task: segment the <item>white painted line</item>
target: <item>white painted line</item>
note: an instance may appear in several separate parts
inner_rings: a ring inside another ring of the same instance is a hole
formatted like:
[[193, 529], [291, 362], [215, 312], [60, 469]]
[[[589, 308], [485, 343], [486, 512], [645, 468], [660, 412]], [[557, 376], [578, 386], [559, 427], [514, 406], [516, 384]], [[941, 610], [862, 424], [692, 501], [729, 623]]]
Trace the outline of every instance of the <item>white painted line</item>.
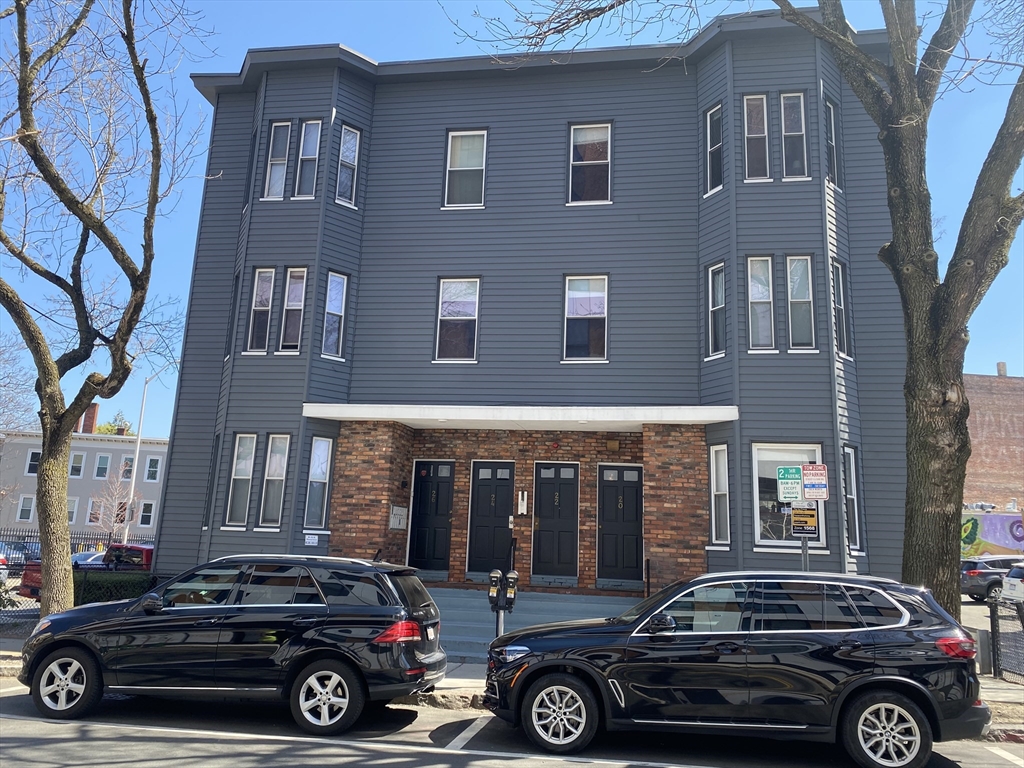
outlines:
[[1024, 768], [1024, 757], [1017, 755], [1015, 755], [999, 747], [985, 745], [988, 750], [997, 755], [1007, 760], [1020, 768]]
[[479, 717], [474, 721], [454, 739], [445, 747], [450, 750], [460, 750], [493, 718], [489, 715]]

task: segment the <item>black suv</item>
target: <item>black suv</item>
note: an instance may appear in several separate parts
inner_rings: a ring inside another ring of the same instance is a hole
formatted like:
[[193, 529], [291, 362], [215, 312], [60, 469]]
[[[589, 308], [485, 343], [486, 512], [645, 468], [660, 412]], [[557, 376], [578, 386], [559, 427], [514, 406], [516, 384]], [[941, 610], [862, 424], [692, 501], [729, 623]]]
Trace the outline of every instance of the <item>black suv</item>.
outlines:
[[83, 716], [98, 702], [105, 688], [126, 693], [288, 699], [294, 719], [307, 732], [323, 735], [341, 733], [357, 720], [367, 700], [382, 701], [430, 689], [446, 675], [446, 656], [439, 644], [439, 611], [413, 569], [379, 562], [323, 557], [239, 555], [222, 558], [185, 572], [138, 599], [82, 606], [42, 619], [24, 645], [20, 682], [29, 686], [36, 706], [44, 716], [67, 719]]
[[927, 763], [933, 742], [979, 736], [989, 729], [990, 709], [980, 701], [974, 641], [936, 602], [929, 591], [878, 578], [829, 574], [761, 572], [707, 575], [668, 586], [616, 618], [583, 620], [536, 626], [502, 635], [490, 644], [485, 703], [496, 715], [522, 728], [537, 746], [555, 753], [573, 753], [587, 746], [601, 724], [608, 730], [638, 729], [840, 741], [855, 761], [866, 768], [917, 768]]

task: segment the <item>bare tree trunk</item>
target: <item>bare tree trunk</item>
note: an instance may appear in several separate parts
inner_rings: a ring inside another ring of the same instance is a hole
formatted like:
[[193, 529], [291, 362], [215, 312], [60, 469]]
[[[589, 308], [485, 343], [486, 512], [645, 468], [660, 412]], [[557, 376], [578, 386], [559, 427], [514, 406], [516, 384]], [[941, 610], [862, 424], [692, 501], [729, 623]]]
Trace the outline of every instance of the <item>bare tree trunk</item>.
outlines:
[[70, 534], [67, 515], [68, 470], [71, 440], [70, 432], [59, 428], [43, 431], [43, 441], [37, 477], [37, 511], [40, 534], [42, 588], [40, 596], [40, 617], [71, 607], [74, 603], [73, 573], [69, 557], [70, 549]]

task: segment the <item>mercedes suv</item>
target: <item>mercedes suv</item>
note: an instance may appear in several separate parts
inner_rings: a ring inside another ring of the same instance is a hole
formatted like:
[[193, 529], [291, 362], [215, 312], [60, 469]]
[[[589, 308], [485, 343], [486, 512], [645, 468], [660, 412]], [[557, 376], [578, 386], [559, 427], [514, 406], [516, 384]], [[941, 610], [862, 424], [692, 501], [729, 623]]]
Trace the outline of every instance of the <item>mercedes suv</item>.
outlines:
[[980, 736], [989, 729], [990, 709], [980, 701], [974, 641], [937, 603], [928, 590], [878, 578], [819, 573], [747, 572], [709, 575], [668, 586], [620, 616], [529, 627], [499, 636], [489, 647], [485, 703], [496, 715], [521, 728], [538, 747], [554, 753], [576, 753], [589, 743], [601, 725], [608, 730], [640, 729], [840, 742], [856, 762], [865, 768], [918, 768], [928, 761], [933, 742]]
[[288, 699], [295, 722], [310, 734], [327, 735], [343, 732], [357, 720], [366, 701], [384, 701], [430, 689], [446, 675], [446, 656], [439, 643], [439, 611], [413, 569], [386, 563], [337, 558], [282, 555], [239, 555], [222, 558], [185, 572], [138, 599], [80, 606], [42, 619], [23, 647], [23, 666], [18, 679], [29, 687], [36, 707], [44, 716], [66, 720], [86, 715], [106, 690], [128, 693], [180, 696]]

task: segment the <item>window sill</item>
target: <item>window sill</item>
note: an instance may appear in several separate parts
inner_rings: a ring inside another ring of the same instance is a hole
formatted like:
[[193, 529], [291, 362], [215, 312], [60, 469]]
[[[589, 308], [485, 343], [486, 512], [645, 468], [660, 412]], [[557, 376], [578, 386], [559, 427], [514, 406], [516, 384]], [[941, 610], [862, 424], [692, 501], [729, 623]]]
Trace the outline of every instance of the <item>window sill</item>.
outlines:
[[469, 365], [478, 364], [478, 360], [432, 360], [430, 364], [438, 364], [445, 365], [449, 364], [464, 365], [471, 364]]
[[346, 358], [342, 357], [321, 353], [321, 358], [330, 360], [336, 362], [346, 362]]
[[461, 205], [441, 206], [439, 210], [443, 211], [464, 210], [485, 210], [486, 206], [482, 204], [473, 204], [471, 205]]
[[[762, 544], [754, 546], [752, 551], [756, 553], [802, 554], [802, 548], [794, 548], [788, 544], [784, 547], [767, 546]], [[809, 544], [809, 553], [813, 555], [830, 555], [831, 551], [819, 544]]]
[[336, 199], [335, 203], [344, 207], [348, 208], [352, 210], [359, 210], [356, 205], [347, 201]]
[[331, 532], [329, 530], [309, 529], [303, 529], [302, 532], [303, 534], [318, 535], [331, 535]]
[[779, 354], [779, 349], [748, 349], [747, 354], [755, 355], [772, 354]]
[[247, 532], [247, 527], [242, 527], [226, 525], [220, 527], [220, 531]]
[[253, 351], [244, 351], [240, 353], [243, 356], [265, 356], [267, 353], [266, 349], [262, 351], [257, 350]]
[[612, 205], [614, 201], [608, 200], [596, 200], [592, 201], [576, 201], [568, 202], [564, 205], [567, 207], [584, 207], [589, 206]]
[[307, 196], [293, 196], [289, 199], [293, 201], [307, 201], [316, 200], [315, 196]]
[[724, 185], [716, 188], [705, 193], [702, 197], [702, 199], [707, 199], [713, 195], [723, 190], [724, 189]]
[[281, 528], [260, 527], [255, 527], [252, 532], [262, 532], [279, 533]]
[[843, 194], [843, 189], [830, 180], [826, 179], [828, 185], [834, 192], [839, 194]]
[[852, 356], [845, 354], [841, 352], [837, 352], [837, 357], [842, 360], [852, 362], [856, 362]]
[[579, 360], [561, 360], [559, 364], [566, 365], [607, 364], [611, 361], [605, 359], [597, 360], [581, 359]]
[[867, 557], [867, 552], [859, 550], [854, 550], [850, 549], [850, 555], [854, 557]]
[[285, 197], [262, 197], [257, 200], [260, 202], [264, 202], [283, 201]]
[[754, 184], [773, 183], [775, 179], [771, 178], [754, 178], [752, 179], [744, 179], [744, 184]]
[[297, 356], [302, 353], [298, 350], [279, 350], [274, 352], [274, 356]]
[[813, 181], [813, 177], [805, 176], [803, 177], [783, 177], [782, 180], [784, 182], [804, 182]]
[[821, 350], [815, 349], [788, 349], [786, 354], [819, 354]]
[[703, 358], [703, 361], [706, 362], [717, 360], [724, 358], [726, 354], [725, 352], [722, 352]]
[[708, 545], [703, 548], [707, 551], [731, 551], [731, 546], [726, 544], [724, 545]]

